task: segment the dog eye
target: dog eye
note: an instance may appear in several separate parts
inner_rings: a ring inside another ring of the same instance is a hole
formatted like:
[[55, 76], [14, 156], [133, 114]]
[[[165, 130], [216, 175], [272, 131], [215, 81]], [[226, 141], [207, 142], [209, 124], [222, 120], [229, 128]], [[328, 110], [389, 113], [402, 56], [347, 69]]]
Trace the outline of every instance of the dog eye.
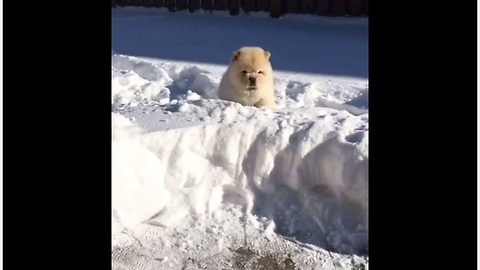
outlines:
[[262, 71], [258, 71], [258, 74], [264, 74], [264, 72]]
[[242, 74], [246, 74], [248, 72], [244, 70], [243, 69]]

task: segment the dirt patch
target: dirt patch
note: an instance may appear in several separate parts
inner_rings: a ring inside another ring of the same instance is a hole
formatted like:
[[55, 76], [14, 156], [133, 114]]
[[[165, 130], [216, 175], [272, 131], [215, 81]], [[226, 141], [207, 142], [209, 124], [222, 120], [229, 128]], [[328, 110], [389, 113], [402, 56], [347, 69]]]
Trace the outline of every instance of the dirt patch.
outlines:
[[250, 249], [243, 247], [241, 247], [234, 251], [233, 264], [236, 269], [275, 270], [296, 270], [295, 265], [293, 261], [289, 258], [284, 258], [277, 256], [268, 254], [264, 255], [261, 255]]

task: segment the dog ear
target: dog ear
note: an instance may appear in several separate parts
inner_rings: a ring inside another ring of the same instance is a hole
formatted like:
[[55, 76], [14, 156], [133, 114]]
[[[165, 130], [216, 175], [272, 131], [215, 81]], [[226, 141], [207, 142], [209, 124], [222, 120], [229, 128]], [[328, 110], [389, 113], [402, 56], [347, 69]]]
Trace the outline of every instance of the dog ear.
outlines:
[[271, 55], [272, 54], [268, 51], [264, 51], [264, 54], [267, 60], [269, 60]]
[[239, 57], [241, 52], [238, 50], [237, 50], [233, 52], [232, 57], [232, 62], [237, 61]]

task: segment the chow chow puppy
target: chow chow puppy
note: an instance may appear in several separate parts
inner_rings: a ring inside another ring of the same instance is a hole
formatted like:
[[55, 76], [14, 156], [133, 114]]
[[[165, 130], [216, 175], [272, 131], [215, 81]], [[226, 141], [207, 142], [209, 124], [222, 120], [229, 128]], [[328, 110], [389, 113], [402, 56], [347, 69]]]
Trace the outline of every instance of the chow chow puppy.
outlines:
[[233, 52], [231, 61], [219, 84], [218, 95], [220, 99], [239, 103], [245, 106], [266, 107], [272, 109], [276, 107], [274, 92], [274, 79], [272, 66], [269, 60], [271, 53], [259, 47], [243, 47]]

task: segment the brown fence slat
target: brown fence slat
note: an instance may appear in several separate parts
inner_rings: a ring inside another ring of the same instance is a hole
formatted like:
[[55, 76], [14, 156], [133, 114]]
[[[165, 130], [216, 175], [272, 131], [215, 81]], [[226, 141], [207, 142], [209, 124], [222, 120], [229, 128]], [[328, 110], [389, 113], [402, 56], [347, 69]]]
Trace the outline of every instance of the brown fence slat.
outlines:
[[258, 11], [262, 11], [267, 12], [269, 11], [269, 7], [270, 1], [268, 0], [256, 0], [256, 4], [255, 4], [257, 12]]
[[298, 7], [298, 1], [296, 0], [287, 0], [285, 13], [297, 13], [299, 12]]
[[313, 0], [303, 0], [301, 3], [301, 8], [302, 13], [306, 13], [306, 14], [310, 13], [314, 13], [313, 8]]
[[368, 16], [368, 0], [363, 0], [362, 6], [363, 14], [364, 15]]
[[252, 0], [253, 4], [252, 2], [253, 8], [252, 6], [253, 10], [253, 11], [257, 12], [261, 10], [260, 9], [259, 6], [262, 5], [258, 2], [262, 2], [264, 3], [269, 1], [267, 0], [262, 1], [258, 0]]
[[320, 15], [324, 15], [328, 14], [329, 10], [329, 0], [317, 0], [317, 7], [316, 14]]
[[240, 0], [231, 0], [229, 8], [230, 12], [230, 15], [238, 15], [240, 12]]
[[253, 0], [242, 0], [241, 2], [241, 6], [244, 12], [250, 12], [255, 11], [255, 1]]
[[346, 14], [346, 0], [331, 0], [330, 3], [330, 13], [335, 16], [342, 16]]
[[188, 10], [193, 13], [194, 12], [198, 10], [200, 10], [200, 0], [189, 0], [189, 5]]
[[136, 7], [142, 6], [142, 0], [131, 0], [130, 3], [131, 1], [130, 5], [133, 6], [138, 6]]
[[121, 7], [125, 6], [129, 6], [130, 5], [130, 1], [128, 0], [117, 0], [117, 5]]
[[166, 6], [165, 5], [164, 0], [153, 0], [152, 5], [153, 3], [153, 6], [158, 8]]
[[[281, 16], [285, 15], [285, 14], [289, 13], [288, 8], [288, 4], [289, 0], [283, 0], [279, 1], [281, 2], [280, 4]], [[269, 6], [269, 11], [271, 6], [273, 0], [271, 0]]]
[[203, 10], [209, 10], [207, 11], [213, 10], [213, 0], [202, 0], [201, 2], [201, 6]]
[[270, 16], [273, 18], [278, 18], [281, 16], [282, 10], [282, 4], [281, 0], [271, 0], [270, 9]]
[[214, 3], [214, 9], [217, 10], [227, 10], [227, 0], [215, 0]]
[[165, 0], [165, 5], [168, 9], [170, 11], [175, 12], [176, 10], [176, 1], [174, 0]]
[[141, 6], [146, 7], [152, 7], [153, 5], [153, 1], [151, 0], [142, 0]]
[[201, 9], [209, 11], [214, 10], [229, 10], [231, 15], [235, 15], [239, 14], [241, 9], [245, 12], [255, 12], [262, 11], [269, 12], [271, 17], [276, 18], [289, 13], [300, 13], [307, 14], [311, 13], [319, 15], [349, 16], [353, 17], [364, 16], [368, 16], [368, 0], [112, 0], [112, 7], [121, 6], [119, 7], [130, 6], [157, 7], [166, 7], [173, 12], [187, 9], [191, 12]]
[[179, 10], [186, 10], [188, 7], [188, 0], [176, 0], [176, 9]]
[[347, 0], [346, 3], [346, 10], [348, 15], [353, 16], [360, 16], [362, 13], [362, 0]]

